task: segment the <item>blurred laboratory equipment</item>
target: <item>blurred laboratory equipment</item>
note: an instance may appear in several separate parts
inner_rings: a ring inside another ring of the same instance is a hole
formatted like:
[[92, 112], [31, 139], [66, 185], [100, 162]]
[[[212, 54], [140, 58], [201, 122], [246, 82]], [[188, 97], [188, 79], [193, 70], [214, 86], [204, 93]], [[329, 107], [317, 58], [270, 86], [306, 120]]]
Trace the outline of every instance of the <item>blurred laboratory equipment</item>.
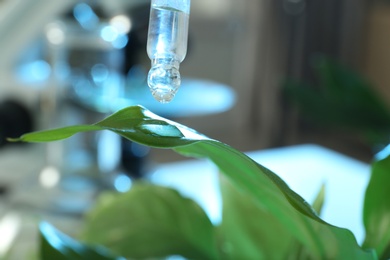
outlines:
[[[93, 123], [102, 119], [106, 114], [101, 110], [109, 103], [113, 103], [123, 94], [125, 82], [123, 71], [124, 57], [124, 48], [128, 42], [127, 34], [130, 29], [130, 21], [125, 15], [108, 16], [95, 1], [79, 1], [71, 10], [62, 17], [48, 24], [45, 29], [45, 33], [48, 49], [47, 57], [52, 69], [50, 83], [46, 89], [42, 92], [40, 100], [40, 113], [45, 119], [42, 128], [50, 128], [68, 125]], [[116, 179], [120, 177], [122, 181], [118, 187], [123, 191], [130, 188], [123, 183], [129, 183], [130, 177], [125, 174], [121, 167], [121, 138], [113, 133], [106, 131], [79, 134], [66, 141], [46, 144], [46, 156], [44, 164], [39, 174], [36, 187], [30, 185], [29, 191], [35, 189], [42, 194], [41, 199], [35, 201], [36, 207], [58, 212], [80, 214], [92, 205], [95, 195], [103, 189], [113, 189], [117, 183]]]
[[49, 24], [47, 33], [48, 39], [52, 44], [56, 44], [56, 38], [50, 38], [55, 30], [62, 30], [64, 37], [60, 43], [59, 54], [53, 62], [56, 67], [57, 75], [61, 84], [64, 84], [65, 95], [69, 100], [85, 104], [92, 103], [94, 108], [99, 112], [99, 106], [112, 101], [123, 94], [124, 80], [121, 72], [124, 57], [123, 53], [123, 49], [128, 42], [127, 33], [129, 29], [129, 20], [126, 16], [104, 17], [102, 13], [98, 17], [98, 12], [86, 3], [80, 2], [73, 7], [72, 17], [65, 20], [65, 23], [58, 25], [52, 29]]
[[151, 5], [149, 28], [147, 46], [147, 52], [152, 64], [151, 68], [148, 75], [148, 84], [155, 99], [163, 103], [167, 103], [171, 101], [180, 87], [181, 81], [179, 70], [180, 64], [185, 58], [187, 50], [188, 33], [190, 4], [190, 0], [179, 0], [175, 1], [159, 0], [152, 0]]

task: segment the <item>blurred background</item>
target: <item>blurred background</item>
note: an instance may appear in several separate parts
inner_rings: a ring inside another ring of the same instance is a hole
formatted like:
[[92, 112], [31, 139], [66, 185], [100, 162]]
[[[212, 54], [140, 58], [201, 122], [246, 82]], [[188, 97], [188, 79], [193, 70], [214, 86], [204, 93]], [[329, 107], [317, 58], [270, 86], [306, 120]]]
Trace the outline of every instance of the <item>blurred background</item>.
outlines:
[[[0, 211], [7, 212], [8, 206], [32, 203], [34, 207], [69, 213], [81, 214], [93, 201], [98, 190], [109, 188], [125, 191], [131, 187], [131, 178], [142, 177], [153, 165], [184, 159], [168, 150], [153, 150], [122, 139], [108, 132], [80, 134], [64, 142], [39, 145], [7, 143], [6, 137], [16, 137], [29, 131], [73, 124], [93, 123], [125, 106], [140, 104], [158, 114], [179, 122], [243, 151], [248, 151], [310, 143], [321, 145], [364, 162], [370, 162], [374, 154], [388, 143], [390, 130], [390, 0], [332, 0], [324, 1], [310, 0], [193, 0], [191, 6], [188, 52], [180, 70], [184, 83], [171, 104], [160, 104], [153, 99], [145, 81], [151, 63], [146, 53], [146, 46], [150, 4], [149, 0], [0, 0], [0, 169]], [[55, 221], [63, 226], [67, 224], [57, 215]], [[12, 202], [5, 199], [12, 190]]]
[[[387, 33], [390, 22], [388, 1], [341, 0], [319, 1], [291, 0], [268, 1], [198, 0], [192, 3], [190, 21], [188, 54], [181, 66], [182, 77], [194, 80], [189, 83], [193, 88], [182, 97], [178, 96], [180, 100], [194, 100], [187, 106], [179, 104], [159, 106], [151, 101], [148, 93], [144, 93], [146, 76], [150, 63], [145, 50], [146, 46], [149, 5], [148, 0], [82, 1], [45, 1], [1, 0], [0, 5], [0, 79], [1, 123], [2, 136], [15, 136], [27, 131], [68, 123], [90, 122], [119, 108], [109, 106], [117, 96], [125, 100], [122, 105], [141, 104], [155, 112], [169, 117], [244, 151], [308, 142], [319, 143], [363, 160], [370, 160], [375, 147], [387, 142], [387, 136], [380, 141], [372, 141], [362, 136], [360, 124], [338, 127], [337, 123], [322, 120], [321, 115], [331, 106], [325, 98], [318, 114], [319, 120], [306, 115], [305, 111], [316, 111], [300, 99], [299, 94], [290, 92], [292, 83], [299, 90], [302, 84], [311, 85], [308, 89], [317, 90], [324, 87], [320, 75], [326, 66], [341, 67], [347, 75], [339, 75], [341, 81], [347, 80], [349, 74], [354, 74], [358, 85], [366, 84], [388, 109], [390, 94], [387, 68], [390, 61], [390, 54], [387, 49], [390, 38]], [[59, 99], [76, 104], [86, 115], [76, 120], [59, 109]], [[361, 110], [369, 112], [359, 100], [351, 109], [352, 113], [344, 116], [359, 118]], [[82, 75], [94, 66], [95, 82], [98, 86], [88, 85]], [[156, 155], [156, 160], [167, 161], [179, 159], [169, 152], [151, 152]], [[18, 109], [11, 109], [12, 105], [19, 107], [31, 117], [11, 123], [9, 117], [17, 117]], [[338, 95], [353, 96], [356, 89], [352, 88]], [[66, 121], [54, 122], [61, 112], [61, 117], [69, 117]], [[208, 91], [207, 85], [223, 87], [214, 91]], [[375, 128], [375, 123], [363, 121], [367, 128]], [[208, 97], [208, 104], [202, 103], [203, 97]], [[384, 129], [369, 129], [375, 132]], [[88, 112], [98, 112], [92, 116]]]

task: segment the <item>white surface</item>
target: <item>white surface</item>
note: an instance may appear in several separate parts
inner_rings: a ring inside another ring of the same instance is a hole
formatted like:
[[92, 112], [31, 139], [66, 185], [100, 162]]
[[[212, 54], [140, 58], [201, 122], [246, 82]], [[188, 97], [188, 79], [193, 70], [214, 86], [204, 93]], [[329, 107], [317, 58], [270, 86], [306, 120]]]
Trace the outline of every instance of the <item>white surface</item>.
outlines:
[[[321, 217], [328, 223], [351, 230], [355, 235], [359, 243], [364, 239], [364, 231], [362, 221], [362, 209], [365, 190], [369, 180], [370, 172], [369, 165], [317, 145], [300, 145], [295, 146], [252, 152], [247, 154], [261, 164], [276, 173], [295, 191], [310, 203], [313, 201], [323, 183], [326, 185], [325, 203]], [[221, 218], [221, 200], [218, 188], [217, 168], [209, 162], [204, 160], [196, 160], [167, 164], [158, 166], [158, 170], [151, 175], [152, 182], [176, 188], [184, 195], [194, 199], [204, 208], [214, 223], [218, 223]]]

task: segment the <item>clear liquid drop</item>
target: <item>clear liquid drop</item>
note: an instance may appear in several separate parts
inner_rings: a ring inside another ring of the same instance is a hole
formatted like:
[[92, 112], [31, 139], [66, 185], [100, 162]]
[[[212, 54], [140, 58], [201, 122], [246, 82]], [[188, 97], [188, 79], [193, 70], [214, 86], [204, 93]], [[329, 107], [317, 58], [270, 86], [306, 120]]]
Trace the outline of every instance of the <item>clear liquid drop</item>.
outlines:
[[154, 98], [158, 101], [162, 103], [169, 103], [173, 99], [179, 88], [181, 83], [181, 79], [180, 74], [178, 68], [178, 63], [170, 61], [160, 60], [160, 63], [154, 62], [152, 67], [148, 75], [148, 84]]
[[172, 101], [175, 95], [175, 93], [174, 93], [168, 89], [163, 89], [159, 88], [159, 89], [152, 90], [152, 94], [155, 99], [161, 103], [168, 103]]

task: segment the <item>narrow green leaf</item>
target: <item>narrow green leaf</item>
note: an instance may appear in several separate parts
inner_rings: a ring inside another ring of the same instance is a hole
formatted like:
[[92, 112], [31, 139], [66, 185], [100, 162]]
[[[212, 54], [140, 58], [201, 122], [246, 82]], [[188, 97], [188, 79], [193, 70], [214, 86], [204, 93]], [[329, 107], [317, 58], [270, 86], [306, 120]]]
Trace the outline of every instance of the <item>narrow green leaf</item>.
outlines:
[[323, 206], [325, 201], [325, 184], [323, 184], [320, 189], [312, 204], [312, 206], [315, 212], [320, 216], [322, 211]]
[[[40, 131], [25, 134], [18, 138], [10, 138], [7, 140], [15, 142], [19, 141], [28, 142], [49, 142], [66, 139], [77, 133], [82, 132], [101, 130], [110, 130], [130, 140], [154, 147], [167, 148], [183, 145], [193, 141], [191, 138], [185, 138], [180, 129], [175, 124], [175, 123], [157, 116], [140, 106], [135, 106], [123, 109], [115, 113], [101, 121], [92, 125], [82, 125], [68, 126], [60, 128]], [[183, 131], [192, 132], [198, 139], [201, 135], [190, 129], [183, 127]]]
[[366, 248], [375, 248], [379, 257], [382, 259], [390, 259], [390, 253], [390, 195], [390, 145], [377, 155], [377, 159], [373, 162], [371, 178], [367, 188], [365, 196], [363, 218], [366, 231], [366, 237], [363, 246]]
[[29, 133], [23, 135], [19, 138], [8, 138], [9, 141], [18, 142], [16, 141], [31, 142], [49, 142], [61, 140], [68, 138], [78, 133], [83, 132], [101, 130], [104, 128], [94, 125], [78, 125], [76, 126], [69, 126], [61, 128], [40, 131]]
[[125, 260], [121, 257], [115, 257], [106, 249], [101, 246], [93, 246], [85, 245], [79, 242], [64, 234], [46, 222], [42, 222], [40, 225], [40, 230], [41, 248], [40, 252], [42, 260], [81, 260], [85, 259], [104, 260]]
[[87, 224], [83, 237], [86, 241], [104, 245], [115, 252], [129, 258], [142, 259], [149, 259], [165, 257], [172, 255], [180, 255], [190, 259], [217, 259], [217, 250], [213, 226], [204, 211], [193, 201], [183, 197], [176, 191], [172, 189], [143, 183], [136, 183], [128, 193], [115, 195], [114, 199], [104, 200], [88, 215]]

